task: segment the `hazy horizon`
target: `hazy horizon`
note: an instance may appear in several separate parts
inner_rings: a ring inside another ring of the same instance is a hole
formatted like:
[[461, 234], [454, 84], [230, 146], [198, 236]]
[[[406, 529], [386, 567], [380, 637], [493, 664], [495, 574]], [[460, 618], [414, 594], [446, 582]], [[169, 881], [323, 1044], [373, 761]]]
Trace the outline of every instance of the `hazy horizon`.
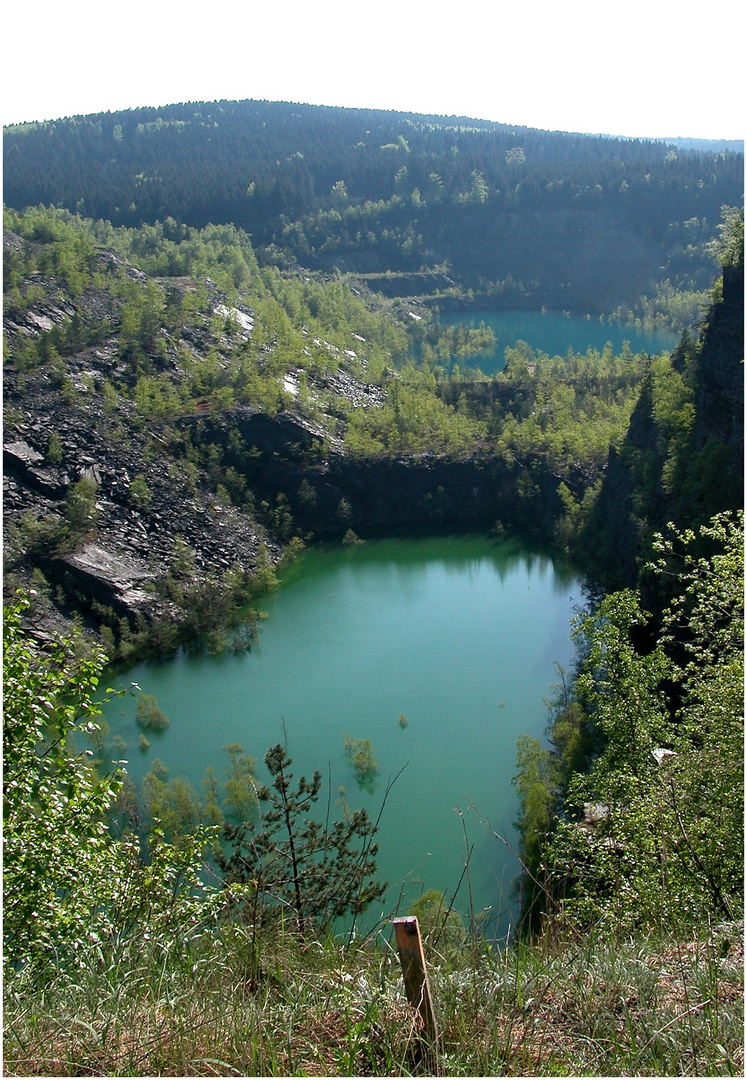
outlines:
[[686, 0], [675, 11], [661, 0], [630, 0], [624, 10], [601, 11], [593, 0], [569, 0], [564, 6], [542, 0], [528, 12], [477, 0], [458, 19], [419, 0], [407, 4], [383, 0], [373, 9], [353, 9], [341, 0], [323, 0], [313, 6], [290, 0], [281, 9], [255, 8], [233, 0], [211, 11], [192, 8], [178, 12], [157, 0], [132, 0], [124, 12], [81, 0], [64, 5], [39, 0], [31, 28], [26, 8], [7, 5], [3, 15], [2, 118], [3, 126], [103, 112], [199, 101], [249, 99], [463, 117], [540, 130], [646, 139], [744, 140], [745, 128], [741, 67], [726, 56], [719, 39], [742, 40], [745, 17], [740, 9], [719, 22], [707, 48], [701, 6]]
[[136, 105], [105, 109], [101, 108], [88, 110], [84, 113], [72, 113], [21, 119], [4, 123], [4, 128], [36, 123], [52, 123], [76, 117], [108, 113], [134, 111], [145, 108], [162, 109], [180, 105], [197, 104], [211, 104], [221, 102], [266, 101], [272, 104], [293, 104], [301, 107], [338, 108], [344, 110], [375, 111], [390, 112], [439, 118], [491, 123], [509, 127], [557, 132], [567, 134], [616, 139], [663, 141], [676, 141], [740, 143], [744, 147], [744, 137], [729, 138], [717, 136], [697, 136], [681, 134], [640, 135], [607, 131], [584, 131], [567, 128], [543, 128], [528, 124], [516, 124], [503, 120], [460, 113], [427, 113], [417, 110], [372, 106], [346, 105], [338, 103], [310, 102], [285, 99], [211, 97], [207, 98], [150, 102]]

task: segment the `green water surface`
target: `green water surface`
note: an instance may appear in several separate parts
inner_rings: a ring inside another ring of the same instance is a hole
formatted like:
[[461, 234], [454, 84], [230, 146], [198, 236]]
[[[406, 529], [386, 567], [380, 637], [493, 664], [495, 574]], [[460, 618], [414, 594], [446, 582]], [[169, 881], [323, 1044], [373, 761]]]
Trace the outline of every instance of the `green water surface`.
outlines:
[[[296, 777], [320, 769], [325, 777], [321, 805], [326, 806], [328, 768], [331, 772], [333, 809], [343, 786], [349, 806], [378, 811], [387, 780], [405, 766], [388, 799], [379, 836], [379, 877], [390, 881], [389, 893], [372, 917], [386, 914], [399, 903], [401, 914], [423, 889], [439, 889], [451, 897], [462, 873], [466, 848], [461, 810], [471, 846], [470, 878], [475, 908], [492, 908], [492, 926], [506, 932], [509, 888], [518, 864], [478, 819], [477, 811], [515, 845], [515, 746], [519, 734], [543, 737], [547, 717], [543, 701], [557, 677], [556, 662], [567, 667], [573, 655], [568, 626], [574, 607], [582, 602], [581, 583], [574, 574], [514, 540], [463, 538], [370, 541], [361, 546], [306, 550], [287, 574], [281, 589], [260, 601], [269, 616], [251, 653], [217, 657], [180, 655], [166, 662], [141, 664], [116, 680], [121, 687], [135, 680], [145, 694], [154, 694], [171, 724], [163, 733], [147, 732], [152, 745], [145, 754], [138, 750], [134, 696], [114, 701], [105, 714], [112, 733], [127, 741], [130, 774], [138, 786], [157, 755], [173, 776], [184, 775], [197, 790], [209, 764], [222, 776], [227, 762], [222, 748], [234, 741], [259, 760], [258, 778], [268, 781], [262, 758], [268, 747], [286, 738]], [[379, 770], [373, 793], [359, 787], [344, 753], [344, 734], [371, 740]], [[468, 911], [467, 879], [458, 892], [456, 907]]]
[[534, 350], [543, 352], [550, 356], [566, 356], [570, 347], [574, 352], [584, 354], [590, 348], [603, 352], [607, 343], [611, 344], [614, 354], [621, 353], [624, 343], [628, 342], [633, 353], [644, 351], [653, 354], [674, 350], [680, 336], [668, 330], [648, 330], [581, 316], [569, 315], [556, 311], [537, 312], [515, 311], [478, 311], [465, 313], [441, 313], [440, 320], [443, 325], [465, 325], [471, 328], [478, 328], [482, 322], [494, 330], [497, 345], [493, 351], [480, 354], [469, 361], [469, 367], [478, 367], [487, 375], [503, 370], [505, 363], [505, 348], [515, 346], [518, 339], [527, 342]]

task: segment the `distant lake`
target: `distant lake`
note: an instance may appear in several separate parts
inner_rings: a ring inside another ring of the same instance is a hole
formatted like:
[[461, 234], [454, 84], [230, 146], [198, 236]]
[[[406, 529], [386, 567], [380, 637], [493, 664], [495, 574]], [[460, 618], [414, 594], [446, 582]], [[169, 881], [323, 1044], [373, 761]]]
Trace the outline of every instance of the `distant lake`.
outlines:
[[601, 322], [597, 319], [564, 314], [556, 311], [540, 312], [512, 311], [476, 311], [464, 313], [440, 313], [441, 325], [463, 325], [476, 329], [482, 323], [492, 328], [496, 336], [496, 350], [470, 359], [469, 366], [478, 367], [487, 375], [503, 370], [505, 360], [504, 351], [507, 346], [513, 347], [519, 339], [525, 341], [535, 350], [554, 356], [565, 356], [569, 348], [578, 353], [585, 353], [590, 347], [601, 352], [609, 341], [615, 354], [621, 353], [624, 341], [628, 341], [633, 353], [644, 351], [653, 354], [672, 350], [678, 343], [679, 335], [665, 330], [649, 331], [612, 322]]
[[[224, 778], [227, 760], [223, 747], [237, 741], [258, 761], [258, 777], [266, 783], [265, 750], [287, 737], [295, 778], [320, 768], [325, 782], [319, 812], [324, 814], [331, 776], [332, 812], [341, 815], [341, 786], [352, 809], [364, 805], [375, 818], [388, 780], [403, 768], [384, 811], [379, 837], [379, 876], [391, 884], [385, 900], [371, 915], [374, 919], [398, 907], [403, 914], [424, 889], [439, 889], [451, 899], [462, 877], [465, 843], [460, 809], [474, 850], [469, 871], [475, 907], [491, 909], [490, 926], [506, 932], [511, 882], [520, 868], [510, 853], [478, 819], [477, 812], [515, 847], [516, 792], [511, 780], [516, 771], [516, 739], [524, 733], [543, 739], [547, 717], [544, 701], [558, 677], [555, 663], [571, 664], [570, 618], [583, 599], [581, 583], [573, 572], [517, 540], [472, 536], [370, 541], [358, 547], [330, 546], [306, 550], [286, 574], [281, 588], [259, 602], [270, 615], [251, 654], [180, 656], [160, 663], [143, 663], [115, 680], [123, 688], [135, 681], [145, 694], [155, 695], [171, 725], [163, 732], [149, 731], [150, 749], [139, 751], [135, 696], [113, 700], [104, 711], [112, 735], [127, 744], [128, 771], [138, 789], [157, 756], [175, 777], [185, 777], [198, 792], [207, 765]], [[344, 734], [371, 741], [379, 770], [373, 792], [359, 788], [344, 751]], [[468, 912], [467, 880], [461, 881], [455, 908]]]

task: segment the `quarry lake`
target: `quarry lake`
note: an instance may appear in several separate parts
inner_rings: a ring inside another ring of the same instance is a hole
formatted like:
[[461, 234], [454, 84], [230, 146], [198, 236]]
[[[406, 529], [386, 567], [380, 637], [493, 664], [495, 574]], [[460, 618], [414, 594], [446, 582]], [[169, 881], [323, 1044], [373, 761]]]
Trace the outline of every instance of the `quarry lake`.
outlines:
[[504, 348], [515, 346], [518, 340], [523, 340], [535, 350], [554, 356], [565, 356], [569, 348], [578, 353], [584, 353], [590, 348], [603, 351], [609, 341], [616, 355], [622, 351], [624, 342], [628, 342], [633, 353], [643, 351], [653, 354], [674, 350], [680, 336], [668, 330], [651, 330], [554, 311], [539, 312], [517, 311], [475, 311], [466, 313], [441, 313], [440, 320], [443, 325], [463, 325], [477, 329], [481, 323], [492, 328], [496, 338], [495, 350], [475, 357], [470, 363], [470, 367], [478, 367], [487, 375], [504, 369]]
[[[465, 829], [471, 846], [470, 879], [475, 909], [489, 908], [491, 928], [506, 933], [511, 882], [519, 870], [515, 859], [478, 818], [478, 814], [515, 846], [516, 793], [511, 781], [515, 773], [516, 742], [521, 733], [543, 738], [548, 713], [544, 701], [558, 679], [557, 663], [567, 668], [573, 657], [569, 619], [583, 602], [582, 583], [572, 571], [514, 539], [475, 536], [367, 541], [361, 546], [308, 548], [285, 574], [280, 588], [257, 603], [268, 615], [251, 653], [177, 657], [163, 662], [142, 664], [116, 677], [119, 688], [136, 682], [144, 694], [153, 695], [171, 723], [164, 732], [148, 731], [149, 750], [138, 749], [137, 693], [112, 701], [103, 714], [120, 748], [137, 789], [157, 756], [171, 776], [187, 778], [198, 794], [208, 765], [224, 780], [228, 760], [222, 748], [236, 741], [258, 761], [257, 777], [264, 784], [270, 779], [262, 759], [268, 747], [286, 740], [295, 778], [320, 770], [324, 777], [319, 816], [326, 812], [330, 773], [332, 817], [343, 815], [342, 798], [354, 809], [364, 805], [375, 818], [389, 778], [401, 771], [384, 808], [379, 835], [379, 878], [390, 882], [387, 894], [367, 921], [395, 911], [403, 912], [424, 890], [438, 889], [451, 899], [465, 867]], [[370, 740], [378, 767], [373, 791], [359, 786], [345, 754], [344, 735]], [[454, 906], [468, 912], [468, 881], [463, 880]]]

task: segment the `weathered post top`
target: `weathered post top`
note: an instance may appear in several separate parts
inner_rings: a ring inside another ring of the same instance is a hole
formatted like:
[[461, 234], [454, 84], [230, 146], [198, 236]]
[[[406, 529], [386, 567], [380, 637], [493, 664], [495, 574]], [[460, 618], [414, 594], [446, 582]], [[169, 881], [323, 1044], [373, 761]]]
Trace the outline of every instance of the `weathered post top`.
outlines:
[[417, 917], [413, 916], [394, 918], [393, 923], [407, 997], [410, 1005], [417, 1009], [423, 1021], [425, 1034], [424, 1059], [430, 1066], [437, 1062], [438, 1040], [438, 1031], [427, 976], [421, 936]]

